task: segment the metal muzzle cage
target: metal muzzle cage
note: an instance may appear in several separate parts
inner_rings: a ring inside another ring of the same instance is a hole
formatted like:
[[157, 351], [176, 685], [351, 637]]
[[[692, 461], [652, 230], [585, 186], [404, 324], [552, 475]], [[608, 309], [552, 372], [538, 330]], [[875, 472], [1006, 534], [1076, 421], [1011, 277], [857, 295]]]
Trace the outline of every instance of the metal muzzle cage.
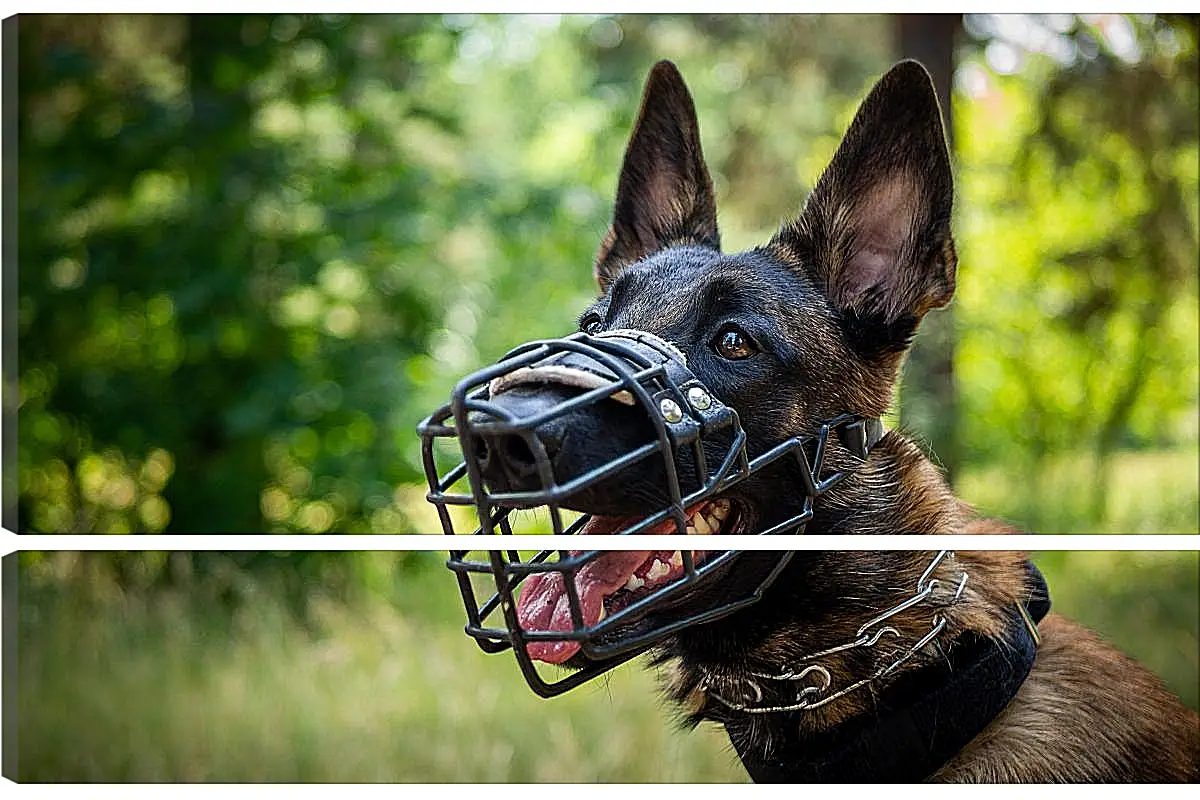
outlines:
[[[531, 532], [566, 534], [585, 532], [593, 515], [568, 511], [571, 499], [637, 466], [653, 466], [668, 502], [603, 533], [687, 532], [687, 510], [718, 496], [757, 471], [783, 459], [792, 460], [798, 479], [796, 494], [804, 498], [800, 512], [758, 534], [801, 533], [813, 514], [813, 501], [847, 475], [845, 470], [825, 472], [826, 445], [833, 434], [854, 454], [863, 459], [882, 432], [878, 421], [845, 414], [820, 426], [814, 435], [791, 438], [751, 459], [737, 412], [724, 404], [688, 369], [685, 356], [673, 345], [646, 331], [621, 330], [527, 343], [458, 382], [449, 401], [420, 424], [423, 462], [429, 487], [427, 499], [435, 506], [444, 534], [457, 534], [456, 522], [477, 535]], [[451, 551], [448, 567], [456, 573], [468, 618], [466, 632], [488, 653], [512, 647], [529, 685], [543, 697], [561, 693], [641, 653], [657, 641], [685, 627], [719, 619], [756, 602], [791, 557], [782, 551], [774, 568], [744, 594], [698, 612], [656, 616], [657, 625], [630, 625], [711, 581], [739, 553], [680, 550], [680, 575], [596, 624], [585, 622], [576, 581], [580, 571], [603, 555], [603, 551], [546, 550], [524, 556], [516, 550], [494, 550], [473, 559], [467, 551]], [[649, 423], [652, 439], [569, 475], [558, 469], [537, 431], [578, 411], [606, 403], [618, 403], [640, 412]], [[523, 628], [517, 615], [518, 587], [532, 575], [558, 573], [569, 608], [570, 630], [532, 630]], [[498, 437], [516, 437], [531, 460], [527, 485], [497, 486], [482, 473], [481, 450]], [[588, 666], [553, 684], [540, 678], [526, 647], [539, 640], [576, 642]], [[518, 387], [528, 391], [554, 387], [562, 398], [528, 415], [516, 414], [496, 399]], [[490, 576], [494, 590], [477, 584], [480, 575]], [[476, 590], [488, 596], [481, 604]]]
[[[511, 513], [516, 509], [546, 507], [553, 534], [576, 533], [586, 522], [586, 516], [564, 525], [562, 510], [564, 500], [636, 464], [658, 457], [670, 504], [618, 533], [639, 533], [673, 516], [678, 534], [686, 532], [683, 509], [731, 484], [749, 471], [745, 436], [735, 411], [721, 403], [690, 373], [679, 350], [652, 334], [639, 331], [616, 331], [598, 336], [579, 333], [561, 339], [531, 342], [516, 348], [496, 364], [468, 375], [455, 386], [451, 401], [422, 422], [418, 429], [423, 441], [423, 462], [430, 489], [427, 500], [436, 506], [445, 534], [456, 533], [449, 507], [474, 505], [478, 521], [477, 534], [512, 533]], [[585, 407], [614, 400], [643, 408], [654, 432], [654, 440], [560, 481], [536, 429]], [[486, 437], [520, 436], [535, 461], [540, 487], [531, 490], [493, 491], [486, 485], [479, 464], [479, 446]], [[537, 415], [520, 419], [492, 400], [492, 390], [498, 383], [517, 375], [534, 384], [540, 372], [548, 372], [545, 382], [561, 385], [562, 371], [576, 376], [589, 375], [593, 385]], [[444, 475], [439, 472], [435, 451], [440, 440], [457, 440], [462, 459]], [[680, 484], [676, 458], [685, 448], [701, 486], [686, 494]], [[720, 430], [728, 441], [714, 470], [704, 446]], [[567, 364], [571, 356], [581, 357], [591, 364], [591, 372]], [[469, 480], [470, 494], [451, 491], [465, 476]]]

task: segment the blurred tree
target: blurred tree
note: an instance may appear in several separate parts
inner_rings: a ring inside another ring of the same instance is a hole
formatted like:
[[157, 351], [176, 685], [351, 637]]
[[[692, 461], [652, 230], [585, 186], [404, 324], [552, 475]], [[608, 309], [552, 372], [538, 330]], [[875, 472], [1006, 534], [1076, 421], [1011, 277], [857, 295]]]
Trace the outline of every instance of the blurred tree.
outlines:
[[1108, 503], [1125, 489], [1112, 483], [1111, 456], [1118, 447], [1146, 447], [1195, 438], [1196, 391], [1197, 163], [1197, 27], [1195, 17], [1023, 15], [999, 17], [968, 17], [976, 44], [960, 77], [973, 102], [964, 126], [973, 136], [963, 142], [966, 203], [975, 207], [965, 238], [970, 243], [964, 262], [994, 289], [965, 297], [961, 309], [973, 322], [963, 333], [964, 384], [972, 388], [964, 413], [984, 423], [972, 427], [968, 440], [978, 454], [1025, 453], [1038, 474], [1052, 453], [1093, 454], [1088, 517], [1101, 519]]
[[19, 24], [20, 272], [20, 527], [40, 531], [213, 531], [371, 529], [394, 531], [406, 527], [392, 488], [419, 475], [398, 453], [411, 435], [410, 418], [395, 407], [409, 385], [406, 362], [426, 346], [445, 289], [417, 267], [456, 216], [446, 209], [461, 193], [455, 172], [443, 168], [457, 110], [432, 93], [422, 60], [447, 58], [457, 34], [418, 16], [351, 23], [344, 16], [141, 16], [23, 18]]
[[[900, 398], [900, 419], [906, 429], [922, 437], [928, 442], [927, 448], [952, 480], [960, 467], [959, 414], [954, 366], [956, 338], [954, 305], [950, 305], [925, 317], [905, 362]], [[899, 14], [894, 16], [897, 49], [900, 57], [917, 59], [929, 70], [939, 98], [952, 159], [954, 155], [954, 123], [951, 100], [956, 48], [962, 25], [960, 14]]]

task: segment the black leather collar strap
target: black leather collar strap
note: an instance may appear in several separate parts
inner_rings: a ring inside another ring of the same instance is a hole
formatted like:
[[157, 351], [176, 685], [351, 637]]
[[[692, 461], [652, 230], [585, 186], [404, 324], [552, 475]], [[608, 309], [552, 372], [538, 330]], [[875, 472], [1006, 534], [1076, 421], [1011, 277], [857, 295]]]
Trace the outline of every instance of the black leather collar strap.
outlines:
[[947, 658], [902, 677], [876, 698], [876, 713], [855, 719], [814, 737], [800, 735], [794, 712], [779, 717], [780, 728], [771, 734], [784, 736], [765, 759], [749, 742], [730, 736], [746, 769], [755, 782], [918, 782], [932, 775], [972, 740], [1007, 706], [1031, 671], [1039, 639], [1035, 627], [1051, 608], [1045, 580], [1032, 563], [1028, 563], [1031, 590], [1021, 609], [1013, 608], [1003, 643], [967, 632], [947, 648]]

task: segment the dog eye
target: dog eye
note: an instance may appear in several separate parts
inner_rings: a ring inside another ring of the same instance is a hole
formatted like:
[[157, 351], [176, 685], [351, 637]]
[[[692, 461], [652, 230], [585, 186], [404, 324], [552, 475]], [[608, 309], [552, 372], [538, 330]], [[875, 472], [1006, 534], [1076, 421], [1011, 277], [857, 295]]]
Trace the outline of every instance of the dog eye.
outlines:
[[582, 331], [589, 334], [595, 334], [601, 331], [603, 327], [603, 319], [597, 314], [593, 313], [589, 313], [581, 320], [579, 326]]
[[739, 360], [747, 358], [758, 352], [750, 337], [734, 325], [727, 325], [718, 333], [713, 342], [713, 346], [718, 355], [728, 360]]

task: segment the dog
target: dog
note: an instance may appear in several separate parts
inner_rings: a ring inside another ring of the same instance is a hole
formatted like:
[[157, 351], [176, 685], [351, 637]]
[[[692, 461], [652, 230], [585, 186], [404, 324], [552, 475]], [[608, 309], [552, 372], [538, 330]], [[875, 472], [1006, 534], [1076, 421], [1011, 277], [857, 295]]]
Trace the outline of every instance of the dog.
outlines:
[[[1122, 782], [1200, 780], [1200, 720], [1146, 670], [1077, 624], [1047, 611], [1046, 587], [1023, 554], [1014, 552], [745, 552], [721, 566], [720, 578], [648, 611], [598, 641], [670, 627], [652, 646], [666, 677], [666, 691], [692, 725], [709, 720], [723, 725], [752, 778], [763, 781]], [[902, 360], [924, 314], [949, 302], [955, 290], [957, 260], [951, 232], [953, 181], [938, 101], [928, 72], [912, 60], [898, 63], [872, 88], [800, 213], [760, 247], [736, 254], [722, 253], [712, 183], [704, 160], [693, 101], [676, 67], [664, 60], [651, 70], [620, 174], [612, 223], [593, 266], [601, 295], [580, 317], [580, 332], [595, 337], [648, 334], [655, 351], [685, 367], [715, 398], [736, 411], [750, 452], [763, 453], [844, 414], [875, 421], [888, 410]], [[796, 491], [795, 466], [779, 461], [687, 509], [687, 532], [759, 533], [803, 517], [809, 533], [1000, 534], [1012, 532], [1005, 524], [975, 517], [920, 448], [899, 432], [879, 429], [857, 453], [834, 437], [823, 447], [824, 464], [847, 474], [821, 495]], [[580, 406], [537, 428], [538, 447], [557, 475], [582, 475], [646, 440], [648, 423], [628, 409], [633, 401]], [[682, 575], [677, 555], [610, 553], [580, 572], [575, 623], [594, 624], [645, 592], [648, 583]], [[614, 532], [665, 501], [656, 476], [629, 469], [590, 486], [573, 506], [592, 515], [583, 533]], [[493, 381], [490, 400], [512, 417], [549, 418], [546, 412], [596, 380], [564, 366], [551, 378]], [[477, 441], [478, 472], [492, 489], [519, 491], [537, 483], [534, 457], [522, 438]], [[534, 575], [521, 592], [516, 616], [525, 630], [567, 630], [571, 623], [563, 580]], [[592, 660], [576, 642], [528, 642], [530, 656], [585, 670]], [[757, 591], [758, 602], [719, 618], [672, 628], [670, 623]], [[680, 466], [683, 484], [697, 486], [698, 477]], [[642, 532], [668, 532], [669, 522]]]

